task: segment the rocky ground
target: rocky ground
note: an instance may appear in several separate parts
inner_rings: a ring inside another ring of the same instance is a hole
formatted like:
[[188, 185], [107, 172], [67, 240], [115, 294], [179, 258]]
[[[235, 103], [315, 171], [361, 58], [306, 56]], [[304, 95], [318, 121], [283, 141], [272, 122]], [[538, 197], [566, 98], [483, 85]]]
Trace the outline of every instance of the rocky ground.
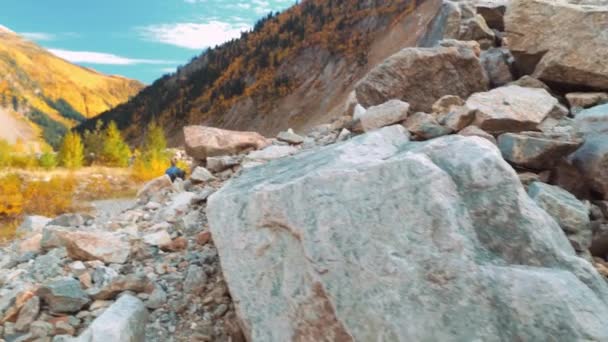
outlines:
[[[65, 215], [53, 219], [30, 217], [19, 229], [20, 238], [0, 250], [0, 335], [7, 341], [365, 341], [372, 340], [403, 341], [608, 340], [608, 147], [608, 93], [588, 89], [608, 89], [608, 72], [582, 62], [579, 69], [569, 65], [578, 51], [565, 54], [571, 45], [537, 41], [540, 29], [518, 32], [509, 50], [513, 23], [546, 18], [537, 13], [557, 13], [570, 18], [608, 12], [608, 7], [536, 0], [478, 4], [445, 2], [444, 29], [460, 40], [444, 40], [432, 48], [406, 48], [372, 70], [357, 86], [347, 116], [301, 135], [288, 130], [269, 140], [254, 132], [236, 132], [198, 126], [184, 127], [186, 152], [199, 163], [188, 180], [171, 183], [167, 177], [156, 178], [139, 191], [137, 202], [127, 207], [113, 205], [101, 216]], [[547, 44], [548, 60], [523, 72], [530, 59], [514, 57], [536, 54], [533, 42]], [[596, 50], [601, 53], [608, 43], [603, 37]], [[560, 24], [579, 26], [580, 20]], [[562, 39], [575, 39], [569, 31]]]

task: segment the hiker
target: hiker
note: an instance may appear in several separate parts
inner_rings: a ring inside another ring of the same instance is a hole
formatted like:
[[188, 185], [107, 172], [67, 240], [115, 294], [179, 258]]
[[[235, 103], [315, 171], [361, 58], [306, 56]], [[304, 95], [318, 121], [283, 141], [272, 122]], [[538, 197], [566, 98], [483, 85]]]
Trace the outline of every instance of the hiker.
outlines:
[[174, 158], [172, 159], [171, 160], [171, 167], [166, 170], [165, 174], [169, 176], [172, 182], [174, 182], [176, 178], [185, 179], [185, 171], [181, 169], [176, 166], [176, 159]]

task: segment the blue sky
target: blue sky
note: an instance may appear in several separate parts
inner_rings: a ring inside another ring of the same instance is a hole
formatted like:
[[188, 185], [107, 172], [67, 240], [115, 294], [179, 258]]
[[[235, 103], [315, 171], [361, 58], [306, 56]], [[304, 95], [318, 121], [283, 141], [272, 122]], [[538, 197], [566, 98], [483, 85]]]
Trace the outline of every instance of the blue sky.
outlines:
[[205, 48], [239, 36], [241, 31], [250, 28], [257, 20], [271, 11], [282, 10], [294, 4], [295, 0], [117, 0], [92, 1], [71, 0], [4, 0], [0, 14], [0, 24], [22, 35], [68, 60], [106, 73], [122, 75], [148, 83], [173, 70], [179, 65], [184, 65], [194, 56], [200, 54]]

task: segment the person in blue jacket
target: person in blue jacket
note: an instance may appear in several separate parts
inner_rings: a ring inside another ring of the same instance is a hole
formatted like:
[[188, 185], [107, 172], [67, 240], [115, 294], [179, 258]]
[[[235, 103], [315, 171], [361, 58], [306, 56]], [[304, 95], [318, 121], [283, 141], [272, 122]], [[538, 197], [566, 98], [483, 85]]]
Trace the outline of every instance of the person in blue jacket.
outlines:
[[172, 182], [173, 182], [178, 178], [183, 179], [181, 180], [185, 179], [185, 171], [176, 166], [176, 160], [172, 158], [171, 163], [171, 167], [166, 170], [165, 174], [169, 176]]

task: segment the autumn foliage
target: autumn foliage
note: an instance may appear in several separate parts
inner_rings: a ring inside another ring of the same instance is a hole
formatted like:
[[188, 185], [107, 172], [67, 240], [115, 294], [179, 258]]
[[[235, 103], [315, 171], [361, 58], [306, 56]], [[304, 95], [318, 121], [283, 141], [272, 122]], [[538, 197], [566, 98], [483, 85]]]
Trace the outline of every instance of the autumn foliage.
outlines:
[[241, 37], [209, 50], [194, 58], [190, 64], [178, 70], [175, 75], [165, 75], [128, 102], [82, 124], [78, 129], [82, 131], [95, 128], [97, 120], [115, 120], [129, 141], [141, 142], [141, 128], [154, 118], [171, 136], [178, 135], [181, 127], [186, 124], [198, 124], [210, 118], [221, 118], [237, 102], [246, 99], [251, 99], [259, 116], [273, 108], [276, 100], [290, 93], [305, 81], [289, 72], [298, 57], [308, 50], [325, 52], [337, 60], [346, 60], [348, 65], [366, 65], [369, 47], [378, 31], [391, 25], [392, 21], [405, 13], [410, 13], [422, 0], [306, 0], [281, 13], [271, 13], [259, 21], [251, 32], [244, 32]]

